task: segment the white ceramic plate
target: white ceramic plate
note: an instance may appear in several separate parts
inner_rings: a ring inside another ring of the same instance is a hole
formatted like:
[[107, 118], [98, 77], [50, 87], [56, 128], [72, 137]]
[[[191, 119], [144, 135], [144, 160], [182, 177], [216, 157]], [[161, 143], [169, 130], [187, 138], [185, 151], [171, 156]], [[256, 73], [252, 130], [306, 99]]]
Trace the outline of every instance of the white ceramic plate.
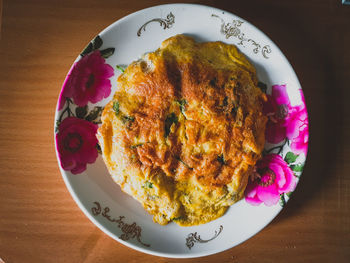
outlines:
[[[279, 49], [265, 34], [243, 19], [225, 11], [206, 6], [186, 4], [172, 4], [148, 8], [126, 16], [102, 31], [83, 53], [84, 59], [80, 54], [67, 77], [60, 96], [56, 112], [55, 133], [56, 150], [62, 175], [69, 191], [80, 208], [92, 222], [108, 235], [123, 244], [140, 251], [159, 256], [182, 258], [198, 257], [217, 253], [233, 247], [246, 240], [261, 230], [278, 214], [289, 197], [301, 174], [306, 155], [308, 137], [307, 130], [308, 124], [307, 115], [299, 82], [291, 66]], [[221, 41], [236, 45], [250, 60], [255, 65], [260, 81], [266, 84], [268, 94], [272, 92], [272, 85], [284, 85], [289, 99], [285, 105], [277, 105], [275, 117], [282, 112], [282, 116], [279, 120], [281, 125], [287, 127], [294, 125], [296, 130], [286, 134], [282, 141], [266, 144], [266, 154], [276, 153], [280, 156], [279, 165], [287, 173], [293, 171], [292, 185], [287, 192], [279, 186], [279, 203], [268, 206], [264, 204], [269, 202], [264, 194], [260, 196], [253, 191], [250, 195], [251, 201], [242, 200], [232, 206], [224, 216], [207, 224], [193, 227], [181, 227], [173, 223], [163, 226], [153, 223], [152, 218], [136, 200], [121, 191], [119, 186], [112, 181], [100, 155], [96, 159], [97, 151], [94, 144], [89, 147], [88, 143], [95, 143], [89, 133], [94, 133], [97, 126], [91, 122], [98, 123], [101, 109], [112, 97], [116, 88], [116, 80], [120, 72], [115, 66], [120, 65], [125, 66], [137, 59], [143, 54], [157, 49], [162, 41], [177, 34], [189, 34], [199, 41]], [[102, 97], [95, 94], [79, 97], [84, 92], [84, 87], [88, 86], [98, 89], [104, 84]], [[290, 114], [285, 114], [285, 109], [291, 109]], [[98, 67], [104, 69], [94, 73]], [[294, 117], [295, 112], [300, 115]]]

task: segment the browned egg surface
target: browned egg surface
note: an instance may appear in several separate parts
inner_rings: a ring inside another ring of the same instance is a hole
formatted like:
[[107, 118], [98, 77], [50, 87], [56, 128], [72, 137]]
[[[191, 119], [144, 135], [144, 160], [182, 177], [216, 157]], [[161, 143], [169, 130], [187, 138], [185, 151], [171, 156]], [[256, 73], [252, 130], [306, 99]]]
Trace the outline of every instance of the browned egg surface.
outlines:
[[242, 198], [248, 179], [256, 162], [261, 156], [265, 140], [264, 134], [267, 118], [262, 113], [262, 104], [266, 97], [257, 86], [257, 80], [255, 68], [234, 46], [220, 42], [197, 43], [193, 38], [183, 35], [177, 35], [164, 41], [157, 51], [144, 55], [141, 59], [130, 64], [118, 78], [118, 88], [112, 101], [107, 104], [102, 115], [102, 124], [98, 132], [98, 138], [102, 148], [103, 158], [114, 181], [120, 185], [123, 190], [138, 200], [153, 217], [155, 222], [163, 224], [173, 221], [182, 226], [188, 226], [206, 223], [223, 215], [228, 207]]

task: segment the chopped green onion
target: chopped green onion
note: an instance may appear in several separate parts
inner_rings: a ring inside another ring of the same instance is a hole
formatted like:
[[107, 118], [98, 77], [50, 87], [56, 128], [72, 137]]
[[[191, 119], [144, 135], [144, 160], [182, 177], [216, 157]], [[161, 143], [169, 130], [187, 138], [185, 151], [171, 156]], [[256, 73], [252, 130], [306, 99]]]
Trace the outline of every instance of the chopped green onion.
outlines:
[[170, 133], [170, 129], [172, 124], [175, 123], [175, 125], [178, 121], [177, 116], [176, 117], [175, 113], [170, 113], [172, 114], [168, 115], [165, 121], [165, 137], [169, 137], [168, 136]]
[[143, 188], [153, 188], [153, 183], [148, 181], [147, 180], [143, 186]]
[[115, 65], [117, 66], [115, 67], [123, 73], [125, 72], [125, 69], [119, 65]]
[[119, 106], [120, 106], [118, 101], [115, 101], [113, 104], [113, 109], [115, 112], [116, 117], [119, 113]]

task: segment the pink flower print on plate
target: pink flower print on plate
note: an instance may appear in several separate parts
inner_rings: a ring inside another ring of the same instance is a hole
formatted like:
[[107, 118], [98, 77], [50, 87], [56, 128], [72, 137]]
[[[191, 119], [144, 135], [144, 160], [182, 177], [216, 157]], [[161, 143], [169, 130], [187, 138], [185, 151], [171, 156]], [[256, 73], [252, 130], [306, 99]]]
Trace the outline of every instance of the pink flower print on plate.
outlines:
[[58, 153], [61, 166], [64, 170], [70, 171], [74, 174], [79, 174], [86, 170], [87, 163], [94, 163], [98, 156], [98, 152], [96, 147], [98, 140], [97, 142], [96, 134], [98, 126], [91, 122], [81, 119], [74, 117], [68, 117], [63, 120], [59, 126], [58, 131], [56, 135], [56, 148]]
[[[62, 88], [62, 93], [61, 97], [63, 97], [73, 98], [74, 103], [79, 106], [85, 106], [89, 102], [96, 103], [109, 96], [111, 92], [111, 81], [108, 79], [114, 75], [114, 71], [112, 67], [106, 63], [99, 50], [95, 50], [94, 52], [86, 55], [73, 65]], [[59, 103], [59, 110], [63, 107], [62, 103]]]
[[245, 191], [245, 200], [249, 203], [253, 205], [259, 205], [263, 203], [268, 206], [271, 206], [277, 204], [280, 198], [280, 194], [286, 193], [290, 192], [294, 190], [296, 185], [296, 178], [288, 165], [283, 159], [280, 155], [274, 154], [269, 154], [265, 156], [261, 160], [257, 162], [257, 172], [250, 179], [247, 187]]

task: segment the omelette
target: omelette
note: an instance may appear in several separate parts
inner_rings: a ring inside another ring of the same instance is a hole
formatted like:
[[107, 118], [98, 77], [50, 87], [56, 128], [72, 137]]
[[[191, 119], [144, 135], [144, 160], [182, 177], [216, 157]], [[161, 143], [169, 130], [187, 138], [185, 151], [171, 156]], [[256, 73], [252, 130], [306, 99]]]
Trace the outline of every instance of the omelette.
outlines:
[[262, 111], [262, 106], [267, 97], [257, 86], [258, 81], [255, 68], [235, 46], [219, 42], [198, 43], [193, 38], [183, 35], [177, 35], [164, 41], [156, 51], [144, 55], [138, 60], [130, 64], [118, 78], [118, 88], [113, 98], [105, 107], [102, 114], [102, 124], [98, 130], [97, 136], [101, 147], [104, 161], [113, 179], [123, 191], [135, 198], [152, 215], [155, 222], [164, 225], [172, 221], [181, 226], [190, 226], [206, 223], [222, 216], [230, 206], [242, 198], [247, 184], [248, 178], [254, 171], [255, 164], [261, 156], [265, 141], [265, 129], [267, 118]]

